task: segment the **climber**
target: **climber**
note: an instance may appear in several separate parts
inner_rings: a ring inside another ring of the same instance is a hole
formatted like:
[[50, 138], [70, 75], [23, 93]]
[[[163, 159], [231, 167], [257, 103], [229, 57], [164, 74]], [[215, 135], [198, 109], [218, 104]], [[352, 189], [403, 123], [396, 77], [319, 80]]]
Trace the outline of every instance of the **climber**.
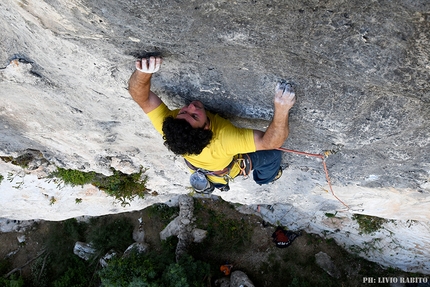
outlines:
[[274, 115], [271, 123], [265, 132], [251, 129], [239, 128], [235, 126], [227, 120], [206, 110], [200, 101], [194, 101], [180, 109], [170, 110], [155, 93], [150, 90], [152, 74], [159, 70], [162, 62], [161, 57], [151, 57], [137, 60], [135, 64], [136, 69], [129, 79], [128, 89], [131, 96], [147, 115], [155, 128], [163, 137], [165, 146], [176, 154], [183, 156], [192, 173], [190, 183], [197, 192], [208, 193], [212, 192], [215, 187], [223, 191], [229, 190], [228, 180], [240, 175], [248, 176], [253, 169], [253, 180], [259, 185], [270, 183], [278, 179], [282, 175], [281, 160], [282, 152], [275, 149], [282, 146], [289, 133], [289, 112], [295, 102], [295, 94], [291, 85], [283, 81], [278, 83], [275, 90], [274, 105]]

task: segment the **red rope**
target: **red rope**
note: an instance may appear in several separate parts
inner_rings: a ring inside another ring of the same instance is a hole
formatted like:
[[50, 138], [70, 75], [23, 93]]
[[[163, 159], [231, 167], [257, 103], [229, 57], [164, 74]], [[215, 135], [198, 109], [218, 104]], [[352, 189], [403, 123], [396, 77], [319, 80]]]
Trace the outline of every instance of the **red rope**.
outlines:
[[346, 207], [349, 209], [350, 209], [350, 207], [337, 197], [334, 192], [332, 186], [328, 171], [325, 161], [325, 156], [321, 154], [315, 154], [299, 151], [288, 149], [286, 149], [282, 147], [281, 147], [277, 149], [286, 152], [298, 154], [308, 156], [317, 157], [322, 159], [322, 162], [325, 173], [327, 183], [332, 194], [336, 199]]

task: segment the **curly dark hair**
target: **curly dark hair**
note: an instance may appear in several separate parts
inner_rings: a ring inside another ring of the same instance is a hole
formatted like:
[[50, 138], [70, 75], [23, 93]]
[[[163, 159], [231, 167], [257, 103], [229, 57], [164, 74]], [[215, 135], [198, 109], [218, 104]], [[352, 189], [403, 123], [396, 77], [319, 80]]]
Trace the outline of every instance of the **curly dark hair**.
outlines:
[[164, 143], [169, 150], [178, 155], [196, 155], [200, 154], [205, 147], [209, 144], [213, 136], [213, 132], [210, 130], [202, 128], [193, 128], [187, 121], [183, 119], [178, 119], [170, 116], [165, 119], [163, 123], [162, 130], [164, 134], [163, 138], [165, 142]]

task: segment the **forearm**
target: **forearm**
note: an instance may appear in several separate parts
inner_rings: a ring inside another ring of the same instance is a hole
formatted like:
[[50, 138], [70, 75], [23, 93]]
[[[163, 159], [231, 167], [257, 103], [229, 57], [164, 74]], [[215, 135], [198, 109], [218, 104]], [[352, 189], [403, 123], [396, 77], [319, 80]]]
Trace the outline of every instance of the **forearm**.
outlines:
[[265, 149], [275, 149], [281, 147], [285, 141], [288, 137], [289, 133], [289, 112], [284, 113], [280, 115], [275, 113], [274, 118], [267, 129], [262, 138], [262, 147]]
[[137, 70], [135, 70], [131, 77], [130, 77], [128, 85], [128, 90], [133, 99], [141, 106], [145, 104], [149, 99], [150, 94], [151, 80], [152, 74], [148, 73], [143, 73]]
[[256, 150], [262, 150], [275, 149], [281, 147], [285, 141], [288, 137], [289, 133], [289, 111], [293, 106], [295, 102], [295, 94], [293, 90], [291, 85], [283, 81], [277, 84], [275, 95], [274, 105], [275, 109], [274, 114], [272, 121], [267, 129], [264, 133], [260, 131], [254, 131], [254, 141], [256, 146]]

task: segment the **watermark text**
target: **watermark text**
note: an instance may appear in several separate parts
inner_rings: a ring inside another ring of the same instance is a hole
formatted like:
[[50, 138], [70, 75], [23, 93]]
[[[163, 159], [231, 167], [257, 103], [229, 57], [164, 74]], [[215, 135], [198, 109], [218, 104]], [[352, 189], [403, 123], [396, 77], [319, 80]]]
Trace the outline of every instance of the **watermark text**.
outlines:
[[363, 277], [363, 281], [361, 281], [365, 284], [370, 284], [389, 283], [428, 283], [430, 278], [426, 277]]

